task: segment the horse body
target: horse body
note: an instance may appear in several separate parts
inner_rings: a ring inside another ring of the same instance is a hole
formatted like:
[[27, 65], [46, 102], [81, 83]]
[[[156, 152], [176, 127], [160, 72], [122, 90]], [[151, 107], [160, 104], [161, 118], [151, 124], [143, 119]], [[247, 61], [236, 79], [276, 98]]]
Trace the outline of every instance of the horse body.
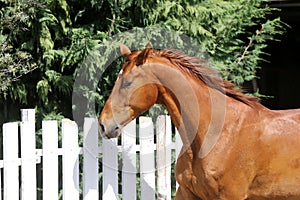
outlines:
[[[235, 128], [231, 127], [225, 127], [217, 143], [210, 153], [205, 158], [201, 159], [193, 152], [199, 152], [198, 145], [195, 143], [191, 145], [191, 150], [186, 152], [178, 159], [176, 168], [177, 180], [181, 188], [177, 191], [184, 194], [177, 193], [179, 199], [222, 199], [237, 200], [246, 199], [250, 200], [281, 199], [300, 199], [300, 145], [300, 134], [299, 130], [300, 110], [275, 112], [264, 108], [260, 110], [253, 110], [250, 108], [247, 112], [240, 110], [241, 121], [239, 126]], [[234, 119], [231, 115], [228, 119]]]
[[260, 170], [256, 175], [252, 183], [251, 188], [252, 190], [250, 194], [258, 197], [260, 193], [265, 199], [300, 199], [300, 145], [299, 147], [300, 141], [300, 110], [290, 110], [286, 111], [270, 111], [262, 113], [260, 119], [262, 123], [259, 140], [262, 147], [260, 157], [265, 158], [260, 163]]
[[176, 165], [176, 179], [179, 184], [179, 188], [176, 194], [176, 200], [194, 200], [198, 199], [207, 200], [217, 199], [238, 200], [247, 199], [251, 200], [268, 199], [300, 199], [300, 110], [272, 111], [257, 103], [254, 98], [248, 97], [235, 90], [233, 85], [216, 77], [214, 71], [199, 65], [192, 59], [165, 51], [159, 51], [148, 48], [142, 51], [132, 52], [125, 46], [121, 46], [121, 51], [127, 60], [110, 96], [105, 105], [99, 119], [100, 133], [105, 137], [117, 137], [120, 133], [120, 129], [143, 112], [147, 110], [155, 103], [163, 104], [168, 111], [173, 122], [179, 131], [183, 144], [183, 148]]

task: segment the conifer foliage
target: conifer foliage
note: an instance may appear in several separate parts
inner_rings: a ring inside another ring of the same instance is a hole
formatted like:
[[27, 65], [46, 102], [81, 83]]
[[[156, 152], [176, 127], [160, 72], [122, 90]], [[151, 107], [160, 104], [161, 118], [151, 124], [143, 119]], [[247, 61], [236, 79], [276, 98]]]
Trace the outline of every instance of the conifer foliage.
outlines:
[[[112, 36], [133, 29], [140, 30], [146, 27], [163, 27], [164, 29], [176, 31], [195, 39], [205, 50], [214, 64], [221, 72], [224, 78], [230, 80], [239, 85], [256, 77], [256, 71], [264, 58], [264, 50], [270, 40], [276, 40], [280, 34], [284, 33], [285, 24], [278, 18], [271, 18], [274, 9], [269, 8], [267, 0], [233, 0], [229, 1], [215, 0], [179, 0], [175, 1], [165, 0], [156, 0], [152, 1], [144, 0], [51, 0], [0, 0], [0, 99], [11, 104], [21, 104], [27, 107], [37, 107], [42, 117], [55, 113], [59, 116], [71, 117], [72, 107], [71, 100], [75, 75], [85, 59], [100, 45], [104, 43], [113, 51], [116, 44], [105, 43]], [[108, 70], [98, 86], [96, 93], [92, 94], [97, 100], [99, 111], [103, 104], [116, 77], [118, 70]], [[132, 44], [137, 38], [124, 36], [128, 45]], [[120, 66], [121, 62], [116, 60], [114, 64]], [[90, 69], [90, 73], [95, 73], [97, 69]], [[146, 45], [146, 41], [141, 41], [142, 46]], [[161, 43], [168, 42], [162, 40]]]

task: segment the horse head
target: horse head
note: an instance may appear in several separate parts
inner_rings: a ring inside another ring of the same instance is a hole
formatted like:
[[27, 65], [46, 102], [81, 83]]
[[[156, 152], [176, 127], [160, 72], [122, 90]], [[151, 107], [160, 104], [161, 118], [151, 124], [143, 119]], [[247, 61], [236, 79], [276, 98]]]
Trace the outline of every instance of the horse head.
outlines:
[[124, 63], [110, 95], [103, 109], [99, 118], [99, 131], [103, 137], [108, 138], [118, 137], [121, 132], [121, 128], [137, 117], [156, 103], [158, 95], [158, 89], [157, 89], [155, 76], [148, 71], [146, 66], [149, 52], [151, 49], [149, 44], [143, 51], [137, 51], [131, 52], [127, 46], [120, 44], [120, 50], [126, 61]]

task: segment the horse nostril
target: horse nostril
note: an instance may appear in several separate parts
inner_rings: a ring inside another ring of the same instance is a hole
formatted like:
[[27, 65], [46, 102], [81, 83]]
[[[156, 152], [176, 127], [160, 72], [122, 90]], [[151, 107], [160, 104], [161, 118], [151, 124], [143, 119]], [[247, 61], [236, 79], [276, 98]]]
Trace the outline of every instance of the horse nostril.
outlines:
[[103, 124], [101, 122], [100, 124], [100, 128], [103, 134], [105, 131], [105, 129]]

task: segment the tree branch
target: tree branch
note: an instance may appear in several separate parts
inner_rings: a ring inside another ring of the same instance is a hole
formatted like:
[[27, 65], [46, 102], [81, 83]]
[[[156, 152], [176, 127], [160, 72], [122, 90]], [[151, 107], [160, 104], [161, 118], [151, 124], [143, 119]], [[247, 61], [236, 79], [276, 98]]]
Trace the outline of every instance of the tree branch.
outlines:
[[249, 42], [249, 43], [245, 49], [243, 53], [239, 59], [237, 63], [240, 64], [241, 62], [245, 57], [249, 49], [252, 45], [253, 43], [256, 39], [263, 31], [264, 30], [263, 27], [258, 31], [257, 30], [255, 37], [252, 37]]

